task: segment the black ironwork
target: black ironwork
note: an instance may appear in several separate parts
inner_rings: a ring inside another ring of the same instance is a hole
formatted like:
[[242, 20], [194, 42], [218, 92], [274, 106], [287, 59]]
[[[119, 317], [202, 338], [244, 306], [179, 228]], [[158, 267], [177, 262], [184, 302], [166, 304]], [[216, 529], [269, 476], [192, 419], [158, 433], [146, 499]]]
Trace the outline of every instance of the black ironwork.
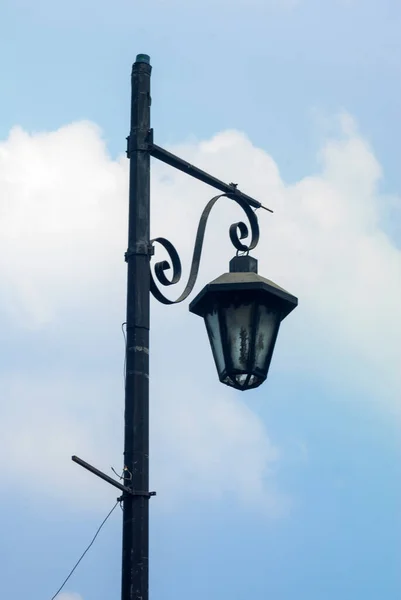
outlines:
[[222, 275], [205, 286], [190, 303], [189, 311], [204, 318], [220, 381], [229, 386], [244, 391], [258, 387], [264, 382], [267, 376], [281, 322], [298, 304], [297, 298], [271, 281], [257, 274], [257, 260], [248, 255], [234, 257], [230, 262], [230, 272]]
[[240, 197], [255, 209], [262, 208], [273, 214], [273, 210], [264, 206], [258, 201], [240, 191], [235, 183], [226, 184], [190, 163], [180, 158], [168, 151], [153, 143], [153, 130], [150, 130], [149, 135], [148, 151], [153, 157], [194, 178], [221, 191], [225, 194], [229, 195], [233, 193]]
[[[123, 508], [122, 589], [121, 600], [148, 600], [149, 566], [149, 499], [156, 492], [149, 492], [149, 363], [150, 292], [163, 304], [174, 304], [185, 300], [193, 289], [197, 278], [208, 217], [215, 203], [222, 197], [226, 197], [240, 205], [249, 220], [250, 228], [242, 221], [232, 224], [229, 230], [230, 239], [238, 253], [246, 253], [255, 248], [259, 240], [259, 227], [257, 217], [253, 209], [261, 208], [273, 212], [254, 199], [242, 193], [234, 183], [226, 184], [153, 143], [153, 132], [150, 126], [150, 81], [151, 69], [149, 56], [140, 54], [133, 65], [131, 80], [131, 117], [130, 134], [127, 140], [127, 153], [130, 163], [128, 247], [125, 257], [127, 264], [127, 292], [124, 444], [124, 482], [120, 483], [77, 457], [73, 457], [74, 461], [123, 492], [121, 499]], [[157, 287], [151, 271], [150, 259], [157, 243], [164, 247], [169, 256], [170, 262], [166, 260], [157, 262], [154, 269], [155, 277], [162, 286], [170, 286], [179, 282], [182, 274], [181, 261], [173, 244], [161, 236], [150, 241], [150, 160], [151, 156], [223, 192], [210, 200], [201, 215], [196, 236], [188, 281], [182, 294], [174, 301], [165, 297]], [[251, 257], [247, 259], [237, 256], [236, 269], [240, 272], [246, 262], [254, 269]], [[189, 309], [197, 314], [204, 313], [196, 298]], [[172, 268], [171, 276], [167, 277], [166, 272]], [[248, 243], [243, 242], [246, 238], [250, 238]]]
[[137, 496], [142, 496], [148, 498], [157, 494], [154, 492], [138, 491], [124, 485], [114, 479], [101, 471], [80, 458], [74, 455], [71, 457], [72, 461], [94, 474], [116, 488], [125, 493], [130, 495]]
[[[195, 241], [191, 266], [188, 281], [182, 294], [175, 300], [171, 300], [162, 294], [151, 275], [151, 291], [154, 297], [163, 304], [172, 304], [179, 303], [186, 299], [193, 289], [198, 275], [207, 221], [213, 207], [220, 198], [225, 197], [235, 201], [244, 211], [248, 217], [251, 229], [251, 238], [248, 244], [240, 242], [249, 236], [249, 230], [247, 225], [243, 222], [236, 222], [230, 226], [229, 233], [231, 241], [237, 251], [248, 252], [257, 246], [259, 239], [259, 228], [257, 216], [248, 203], [242, 196], [235, 193], [225, 193], [216, 196], [211, 199], [206, 206], [201, 216], [199, 223]], [[171, 263], [166, 260], [155, 263], [155, 276], [159, 283], [164, 286], [168, 286], [176, 284], [180, 281], [182, 273], [181, 262], [178, 254], [175, 248], [171, 242], [164, 238], [160, 237], [151, 240], [151, 244], [158, 243], [163, 246], [168, 253]], [[172, 268], [172, 274], [170, 279], [166, 277], [165, 272]]]
[[[151, 68], [148, 55], [139, 55], [133, 66], [131, 81], [132, 88], [130, 133], [128, 142], [130, 170], [128, 237], [128, 249], [125, 257], [127, 264], [126, 358], [124, 433], [124, 464], [127, 468], [124, 472], [124, 485], [130, 489], [148, 492], [149, 486], [149, 339], [150, 317], [150, 155], [147, 149], [147, 139], [150, 126], [150, 82]], [[148, 600], [149, 564], [149, 496], [136, 496], [124, 492], [123, 497], [122, 589], [122, 600]]]

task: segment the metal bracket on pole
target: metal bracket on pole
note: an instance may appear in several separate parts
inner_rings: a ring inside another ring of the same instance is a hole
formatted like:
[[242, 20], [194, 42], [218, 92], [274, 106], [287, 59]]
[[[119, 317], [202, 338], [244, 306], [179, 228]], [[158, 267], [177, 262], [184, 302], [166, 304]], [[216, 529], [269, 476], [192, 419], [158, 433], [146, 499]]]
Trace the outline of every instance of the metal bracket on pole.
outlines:
[[264, 206], [257, 200], [245, 194], [238, 189], [238, 184], [233, 183], [227, 184], [216, 178], [210, 175], [206, 172], [180, 158], [157, 145], [153, 141], [153, 129], [149, 130], [147, 149], [151, 156], [178, 170], [179, 170], [202, 182], [215, 188], [226, 194], [236, 194], [251, 206], [256, 209], [261, 208], [273, 214], [273, 210]]
[[130, 488], [120, 483], [109, 476], [78, 457], [74, 455], [71, 460], [97, 476], [107, 482], [121, 491], [127, 494], [134, 496], [139, 496], [149, 498], [156, 495], [156, 492], [137, 491]]
[[148, 256], [153, 256], [155, 252], [154, 248], [152, 244], [139, 243], [138, 242], [134, 248], [128, 248], [127, 252], [125, 254], [125, 260], [127, 263], [131, 256], [143, 255]]

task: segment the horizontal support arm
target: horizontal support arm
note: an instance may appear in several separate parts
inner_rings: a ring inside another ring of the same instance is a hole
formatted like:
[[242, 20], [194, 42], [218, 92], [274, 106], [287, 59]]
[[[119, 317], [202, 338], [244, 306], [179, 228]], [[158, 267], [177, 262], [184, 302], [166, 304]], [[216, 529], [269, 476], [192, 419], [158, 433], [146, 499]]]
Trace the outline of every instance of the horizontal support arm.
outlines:
[[155, 492], [136, 491], [122, 484], [78, 457], [76, 456], [72, 456], [72, 461], [76, 463], [105, 481], [115, 487], [121, 491], [131, 495], [140, 496], [144, 496], [149, 497], [155, 495]]
[[258, 201], [238, 190], [236, 184], [231, 183], [227, 184], [212, 176], [182, 159], [160, 147], [152, 143], [149, 143], [148, 150], [151, 156], [189, 175], [194, 178], [199, 180], [217, 189], [226, 194], [236, 194], [251, 206], [255, 208], [262, 208], [272, 213], [274, 211], [265, 207]]

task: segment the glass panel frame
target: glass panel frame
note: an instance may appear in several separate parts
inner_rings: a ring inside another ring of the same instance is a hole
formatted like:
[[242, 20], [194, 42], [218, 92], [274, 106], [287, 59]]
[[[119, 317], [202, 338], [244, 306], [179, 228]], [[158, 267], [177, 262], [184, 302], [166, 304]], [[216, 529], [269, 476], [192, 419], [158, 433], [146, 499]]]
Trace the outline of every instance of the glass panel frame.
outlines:
[[226, 371], [226, 359], [223, 346], [222, 335], [218, 308], [215, 305], [204, 317], [206, 327], [212, 351], [219, 377]]

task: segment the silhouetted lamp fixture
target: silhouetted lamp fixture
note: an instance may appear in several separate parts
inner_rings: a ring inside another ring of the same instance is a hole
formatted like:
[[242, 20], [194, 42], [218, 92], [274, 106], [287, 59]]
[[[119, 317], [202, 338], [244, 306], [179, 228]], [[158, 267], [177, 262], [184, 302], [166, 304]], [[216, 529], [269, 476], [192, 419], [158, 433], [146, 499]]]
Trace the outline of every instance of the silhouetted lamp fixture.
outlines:
[[[281, 322], [297, 305], [297, 298], [257, 273], [257, 260], [249, 255], [259, 241], [258, 208], [274, 212], [240, 190], [236, 183], [227, 184], [154, 143], [150, 119], [150, 82], [151, 68], [149, 55], [139, 54], [132, 68], [131, 124], [127, 144], [127, 153], [130, 163], [128, 246], [125, 258], [127, 265], [127, 299], [125, 373], [124, 462], [124, 481], [117, 481], [76, 456], [74, 461], [120, 490], [123, 510], [122, 600], [137, 598], [148, 600], [149, 532], [149, 498], [156, 494], [149, 491], [149, 369], [150, 293], [163, 304], [170, 305], [184, 301], [192, 291], [197, 280], [206, 226], [212, 208], [221, 197], [242, 207], [251, 227], [241, 221], [230, 225], [229, 236], [238, 254], [230, 261], [230, 270], [207, 285], [190, 304], [190, 311], [204, 318], [220, 382], [242, 391], [256, 388], [266, 380]], [[182, 273], [180, 258], [173, 244], [163, 236], [150, 240], [150, 157], [160, 161], [222, 192], [212, 198], [204, 208], [198, 226], [187, 284], [178, 298], [173, 300], [165, 296], [159, 286], [171, 286], [180, 282]], [[152, 269], [150, 262], [158, 244], [168, 253], [168, 259], [156, 262]]]
[[191, 303], [188, 310], [204, 318], [219, 378], [222, 383], [243, 391], [257, 387], [263, 383], [266, 379], [281, 321], [297, 306], [297, 298], [267, 279], [257, 274], [257, 260], [250, 256], [237, 256], [230, 261], [230, 272], [222, 275], [207, 285], [203, 289]]

